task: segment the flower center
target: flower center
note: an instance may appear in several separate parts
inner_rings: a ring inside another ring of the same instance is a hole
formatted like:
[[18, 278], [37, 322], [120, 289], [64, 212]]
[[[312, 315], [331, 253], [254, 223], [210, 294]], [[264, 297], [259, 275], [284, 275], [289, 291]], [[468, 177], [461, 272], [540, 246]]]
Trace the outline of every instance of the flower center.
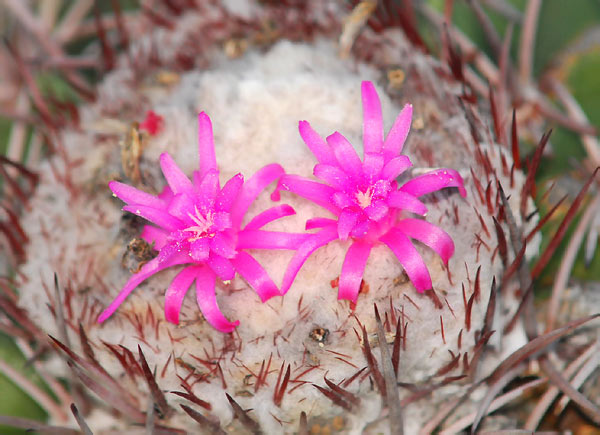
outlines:
[[360, 190], [359, 189], [356, 193], [355, 198], [359, 206], [363, 209], [364, 209], [369, 206], [370, 206], [373, 198], [374, 190], [374, 186], [369, 186], [369, 188], [364, 192]]
[[190, 242], [203, 238], [209, 237], [209, 238], [214, 236], [215, 232], [213, 228], [214, 220], [213, 212], [209, 211], [204, 217], [195, 205], [195, 210], [194, 214], [188, 212], [188, 216], [196, 224], [185, 229], [182, 231], [191, 233], [190, 237], [187, 240]]

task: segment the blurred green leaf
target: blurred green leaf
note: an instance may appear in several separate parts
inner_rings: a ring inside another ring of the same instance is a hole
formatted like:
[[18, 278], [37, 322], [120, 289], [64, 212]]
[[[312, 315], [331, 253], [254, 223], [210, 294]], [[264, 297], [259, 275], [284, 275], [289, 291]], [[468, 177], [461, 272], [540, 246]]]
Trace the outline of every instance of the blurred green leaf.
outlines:
[[542, 4], [539, 18], [534, 63], [534, 73], [537, 77], [546, 68], [550, 66], [555, 58], [568, 45], [592, 26], [600, 25], [600, 3], [596, 0], [579, 0], [568, 2], [561, 0], [545, 0]]
[[[2, 398], [0, 401], [0, 415], [6, 415], [26, 418], [43, 421], [48, 417], [40, 406], [9, 379], [0, 373], [0, 394]], [[9, 336], [0, 333], [0, 359], [28, 377], [41, 387], [42, 381], [32, 368], [25, 368], [25, 359]], [[0, 425], [0, 433], [4, 435], [22, 435], [30, 432], [5, 427]]]
[[593, 125], [600, 126], [600, 43], [595, 46], [590, 47], [587, 51], [580, 54], [571, 60], [571, 67], [568, 72], [567, 85]]
[[76, 103], [80, 101], [79, 95], [65, 79], [60, 76], [60, 74], [53, 72], [44, 72], [36, 75], [36, 81], [43, 95], [50, 96], [62, 102], [71, 101]]

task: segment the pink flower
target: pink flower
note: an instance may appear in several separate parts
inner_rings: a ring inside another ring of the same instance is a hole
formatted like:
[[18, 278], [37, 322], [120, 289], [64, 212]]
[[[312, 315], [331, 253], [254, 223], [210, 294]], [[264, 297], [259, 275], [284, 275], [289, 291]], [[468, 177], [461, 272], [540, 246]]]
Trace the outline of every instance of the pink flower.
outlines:
[[165, 316], [171, 323], [178, 323], [180, 311], [185, 294], [194, 281], [196, 282], [196, 298], [200, 309], [207, 321], [219, 331], [230, 332], [240, 323], [227, 321], [217, 305], [215, 291], [216, 278], [226, 281], [233, 279], [236, 272], [254, 288], [263, 302], [281, 293], [263, 268], [246, 250], [251, 249], [296, 249], [308, 236], [304, 234], [292, 234], [260, 230], [264, 225], [279, 218], [294, 214], [294, 210], [286, 204], [268, 209], [257, 215], [242, 229], [242, 221], [250, 205], [265, 188], [285, 173], [279, 164], [266, 165], [245, 183], [242, 174], [235, 175], [221, 189], [215, 156], [211, 120], [205, 113], [200, 113], [198, 119], [200, 169], [194, 172], [191, 182], [166, 152], [160, 156], [160, 165], [168, 184], [160, 195], [156, 196], [140, 191], [128, 185], [113, 181], [109, 185], [114, 194], [128, 204], [122, 209], [142, 217], [154, 224], [145, 226], [141, 236], [159, 252], [158, 256], [143, 266], [139, 272], [131, 276], [117, 297], [100, 316], [98, 321], [102, 322], [111, 316], [132, 291], [147, 278], [167, 268], [178, 265], [187, 265], [172, 281], [165, 295]]
[[162, 128], [163, 120], [162, 116], [158, 115], [153, 111], [148, 111], [146, 114], [146, 118], [139, 125], [139, 130], [146, 130], [152, 136], [156, 135]]
[[[305, 120], [299, 123], [300, 134], [319, 162], [312, 173], [326, 184], [293, 175], [283, 175], [276, 189], [290, 191], [314, 202], [332, 213], [336, 219], [317, 217], [306, 222], [306, 229], [321, 228], [300, 246], [287, 268], [281, 289], [284, 294], [288, 291], [299, 270], [308, 257], [317, 249], [337, 239], [353, 241], [346, 254], [339, 280], [338, 298], [356, 302], [366, 263], [373, 245], [385, 243], [397, 257], [416, 289], [420, 292], [433, 288], [426, 264], [410, 240], [416, 239], [434, 250], [446, 264], [454, 251], [453, 241], [447, 233], [425, 220], [407, 216], [414, 214], [424, 216], [428, 208], [417, 197], [448, 187], [458, 187], [462, 197], [466, 195], [462, 179], [456, 171], [451, 169], [439, 169], [414, 178], [399, 187], [396, 178], [412, 165], [408, 157], [400, 154], [410, 128], [413, 107], [407, 104], [398, 116], [385, 141], [380, 101], [372, 82], [362, 82], [364, 157], [362, 161], [346, 138], [337, 132], [323, 140]], [[277, 190], [272, 199], [279, 199]]]

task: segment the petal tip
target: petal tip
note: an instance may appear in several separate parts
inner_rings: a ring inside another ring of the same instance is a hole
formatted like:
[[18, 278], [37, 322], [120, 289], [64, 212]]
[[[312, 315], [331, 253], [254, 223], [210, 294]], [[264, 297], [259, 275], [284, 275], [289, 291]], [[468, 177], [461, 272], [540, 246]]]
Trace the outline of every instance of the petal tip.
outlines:
[[237, 320], [233, 322], [231, 322], [227, 325], [221, 325], [215, 328], [221, 332], [225, 333], [229, 333], [233, 332], [240, 323], [240, 322], [241, 321]]
[[369, 91], [373, 91], [374, 89], [374, 85], [371, 81], [365, 80], [361, 82], [361, 90], [362, 92]]
[[179, 313], [174, 313], [166, 312], [165, 315], [166, 320], [171, 323], [177, 325], [179, 324]]
[[105, 310], [100, 315], [97, 320], [97, 323], [101, 324], [109, 318], [113, 313], [109, 311]]

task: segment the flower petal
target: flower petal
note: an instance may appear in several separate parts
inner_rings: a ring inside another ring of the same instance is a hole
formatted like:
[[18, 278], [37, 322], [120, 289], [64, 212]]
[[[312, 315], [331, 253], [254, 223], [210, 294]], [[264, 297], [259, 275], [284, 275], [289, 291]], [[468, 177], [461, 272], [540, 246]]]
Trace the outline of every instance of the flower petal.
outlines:
[[165, 185], [163, 189], [157, 196], [163, 203], [163, 206], [171, 201], [174, 195], [173, 192], [168, 185]]
[[277, 180], [285, 174], [284, 169], [278, 164], [271, 164], [265, 166], [259, 170], [248, 180], [244, 184], [237, 199], [232, 208], [232, 220], [234, 228], [239, 228], [246, 213], [251, 204], [268, 185]]
[[233, 204], [237, 198], [241, 188], [244, 183], [244, 178], [242, 174], [238, 173], [226, 182], [223, 187], [217, 195], [215, 203], [215, 211], [230, 211]]
[[338, 162], [338, 166], [344, 170], [344, 172], [352, 177], [362, 173], [362, 162], [351, 143], [342, 135], [338, 132], [335, 132], [326, 138], [327, 142], [332, 148]]
[[338, 221], [333, 219], [327, 218], [318, 217], [316, 218], [312, 218], [307, 220], [305, 224], [305, 230], [309, 230], [318, 228], [322, 228], [327, 226], [336, 225]]
[[159, 251], [166, 245], [169, 233], [163, 230], [158, 228], [151, 225], [145, 225], [140, 236], [144, 240], [148, 243], [152, 245], [154, 250]]
[[358, 221], [359, 216], [359, 212], [354, 211], [350, 209], [344, 209], [340, 214], [337, 222], [337, 226], [338, 236], [340, 240], [347, 240], [348, 237]]
[[200, 176], [203, 177], [209, 170], [218, 170], [215, 154], [213, 133], [211, 120], [205, 112], [201, 112], [198, 116], [198, 128], [199, 160], [199, 168]]
[[190, 243], [190, 256], [195, 262], [199, 263], [204, 262], [208, 259], [210, 252], [210, 243], [208, 239], [204, 238], [200, 238], [195, 240]]
[[338, 238], [337, 232], [337, 228], [331, 226], [323, 228], [320, 232], [311, 235], [298, 249], [288, 265], [283, 278], [281, 289], [281, 293], [284, 294], [289, 290], [295, 278], [303, 264], [314, 251], [321, 247]]
[[337, 191], [331, 195], [331, 202], [337, 207], [342, 210], [348, 207], [352, 208], [353, 207], [358, 207], [357, 203], [346, 193], [341, 191]]
[[378, 179], [372, 186], [372, 196], [379, 199], [387, 197], [387, 195], [396, 187], [393, 187], [394, 182], [382, 179]]
[[337, 192], [335, 189], [325, 184], [317, 182], [295, 175], [289, 175], [285, 174], [280, 179], [277, 189], [280, 190], [290, 191], [298, 195], [311, 201], [337, 215], [341, 211], [331, 201], [332, 195]]
[[230, 213], [224, 212], [217, 212], [213, 214], [213, 227], [218, 231], [223, 231], [232, 228], [232, 224], [231, 217]]
[[165, 152], [160, 155], [159, 160], [161, 168], [166, 180], [174, 194], [191, 192], [193, 188], [193, 185], [189, 178], [183, 173], [169, 154]]
[[383, 167], [384, 162], [382, 154], [365, 153], [364, 158], [362, 165], [362, 172], [369, 183], [371, 183], [376, 179], [380, 178], [380, 174]]
[[174, 231], [185, 226], [180, 220], [172, 216], [165, 211], [145, 206], [135, 205], [128, 205], [123, 207], [124, 211], [130, 212], [143, 218], [169, 231]]
[[389, 208], [385, 201], [379, 200], [374, 200], [371, 204], [364, 209], [365, 214], [372, 220], [377, 222], [384, 218], [388, 214]]
[[338, 299], [344, 299], [356, 302], [365, 268], [372, 246], [371, 244], [357, 241], [351, 245], [346, 254], [342, 268], [342, 271], [339, 280], [339, 284]]
[[381, 106], [378, 95], [372, 82], [368, 81], [363, 81], [361, 85], [362, 102], [363, 110], [363, 139], [365, 156], [368, 153], [380, 153], [383, 145], [383, 124]]
[[203, 315], [209, 324], [219, 331], [227, 333], [232, 332], [239, 323], [239, 321], [231, 322], [226, 319], [218, 307], [216, 299], [216, 290], [215, 285], [216, 277], [212, 270], [206, 267], [199, 267], [196, 278], [196, 287], [197, 285], [196, 297], [198, 305]]
[[328, 144], [323, 140], [319, 134], [315, 132], [307, 121], [299, 121], [299, 132], [304, 142], [313, 153], [319, 162], [323, 164], [336, 165], [337, 161], [333, 152]]
[[407, 274], [410, 280], [418, 291], [421, 292], [432, 288], [431, 278], [427, 268], [422, 258], [407, 236], [398, 229], [394, 228], [379, 239], [389, 247], [396, 256]]
[[234, 258], [237, 253], [235, 245], [235, 241], [224, 232], [218, 232], [212, 239], [210, 243], [210, 247], [211, 251], [218, 255], [228, 259]]
[[421, 215], [425, 215], [428, 210], [424, 203], [411, 194], [398, 190], [392, 192], [388, 195], [387, 202], [389, 206]]
[[397, 228], [408, 236], [423, 243], [435, 251], [442, 258], [443, 262], [447, 265], [454, 252], [454, 244], [452, 238], [444, 231], [440, 228], [426, 221], [418, 219], [408, 218], [398, 221]]
[[211, 252], [208, 259], [206, 263], [213, 271], [216, 275], [224, 281], [232, 280], [235, 276], [235, 269], [232, 264], [230, 260], [221, 256]]
[[406, 170], [411, 167], [412, 167], [412, 163], [408, 157], [404, 155], [400, 155], [393, 158], [386, 163], [383, 169], [382, 174], [382, 178], [389, 180], [395, 179]]
[[297, 249], [312, 235], [301, 233], [293, 233], [259, 230], [243, 230], [238, 233], [237, 250], [246, 249]]
[[400, 187], [400, 190], [409, 193], [414, 196], [418, 197], [422, 195], [437, 191], [443, 188], [450, 187], [457, 187], [464, 198], [466, 195], [466, 190], [465, 190], [462, 178], [458, 172], [452, 169], [438, 169], [416, 177], [410, 180]]
[[411, 104], [406, 104], [396, 119], [386, 138], [383, 146], [383, 150], [385, 161], [388, 162], [395, 157], [399, 155], [402, 150], [405, 141], [408, 135], [410, 128], [412, 117], [413, 108]]
[[342, 190], [349, 190], [352, 188], [353, 184], [347, 174], [336, 165], [316, 164], [313, 170], [313, 174], [318, 178], [324, 181], [331, 186], [337, 189]]
[[111, 181], [108, 185], [114, 195], [123, 201], [128, 204], [137, 204], [147, 206], [154, 208], [163, 208], [165, 204], [163, 201], [155, 196], [137, 189], [131, 186], [115, 181]]
[[167, 268], [175, 265], [189, 263], [190, 259], [188, 255], [180, 253], [177, 253], [162, 261], [159, 257], [155, 258], [144, 265], [138, 273], [132, 275], [114, 300], [100, 315], [98, 319], [98, 323], [102, 323], [113, 314], [135, 288], [149, 277]]
[[372, 221], [368, 219], [366, 215], [363, 214], [359, 219], [359, 220], [354, 228], [351, 233], [351, 236], [358, 238], [366, 237], [373, 226], [371, 223]]
[[180, 220], [188, 225], [192, 225], [193, 222], [189, 216], [189, 214], [194, 214], [195, 212], [193, 199], [189, 195], [184, 193], [174, 195], [168, 205], [167, 210], [170, 215]]
[[168, 321], [175, 324], [179, 324], [179, 316], [183, 300], [190, 286], [196, 278], [198, 267], [196, 266], [191, 266], [182, 270], [173, 280], [165, 293], [165, 306], [164, 304], [165, 317]]
[[201, 212], [205, 215], [211, 211], [212, 211], [216, 198], [220, 188], [219, 183], [219, 171], [210, 169], [204, 176], [197, 188], [197, 197]]
[[261, 228], [271, 222], [280, 218], [292, 215], [295, 215], [295, 210], [290, 206], [284, 203], [283, 205], [272, 207], [264, 211], [257, 215], [245, 226], [245, 230], [257, 229]]
[[244, 252], [240, 252], [235, 259], [232, 260], [232, 263], [241, 277], [245, 279], [252, 288], [254, 288], [263, 303], [272, 297], [280, 295], [280, 291], [264, 269], [252, 256]]

